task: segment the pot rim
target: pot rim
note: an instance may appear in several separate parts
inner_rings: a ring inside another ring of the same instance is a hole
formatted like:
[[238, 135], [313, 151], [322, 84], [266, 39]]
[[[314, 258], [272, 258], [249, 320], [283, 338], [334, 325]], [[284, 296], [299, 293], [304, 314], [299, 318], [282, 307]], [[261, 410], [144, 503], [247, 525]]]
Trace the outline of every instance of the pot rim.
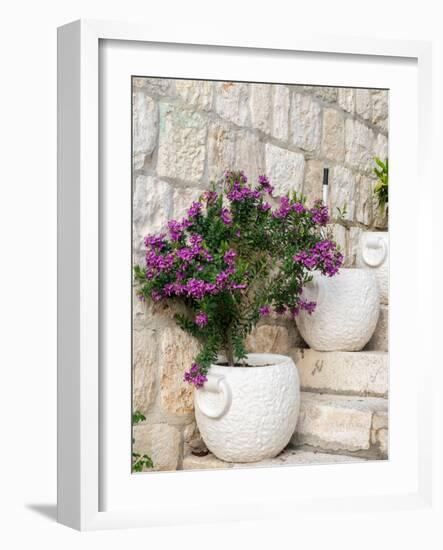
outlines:
[[[237, 366], [221, 365], [217, 363], [212, 363], [211, 368], [215, 367], [217, 368], [235, 370], [235, 371], [244, 370], [246, 371], [258, 368], [262, 369], [265, 368], [271, 368], [280, 367], [292, 362], [294, 363], [293, 359], [290, 356], [286, 355], [271, 353], [248, 353], [246, 361], [253, 364], [249, 366], [243, 366], [239, 365]], [[225, 359], [222, 355], [219, 360]], [[255, 361], [258, 364], [254, 364]]]

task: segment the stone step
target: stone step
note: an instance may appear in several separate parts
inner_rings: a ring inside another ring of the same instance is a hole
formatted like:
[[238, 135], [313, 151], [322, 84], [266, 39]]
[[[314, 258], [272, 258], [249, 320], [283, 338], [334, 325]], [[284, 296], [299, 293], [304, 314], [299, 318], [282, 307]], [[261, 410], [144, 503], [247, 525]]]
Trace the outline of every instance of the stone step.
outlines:
[[291, 348], [290, 354], [297, 366], [300, 377], [301, 388], [305, 391], [364, 396], [386, 397], [388, 393], [388, 356], [387, 352], [373, 351], [347, 352], [322, 352], [311, 349]]
[[308, 445], [321, 450], [332, 451], [342, 453], [353, 453], [357, 456], [369, 458], [388, 458], [388, 403], [387, 399], [375, 397], [354, 397], [325, 394], [301, 392], [301, 400], [300, 413], [296, 430], [290, 442], [295, 446]]
[[380, 305], [380, 311], [379, 318], [373, 335], [368, 343], [364, 349], [367, 350], [373, 350], [388, 351], [388, 339], [389, 317], [389, 310], [387, 305]]
[[185, 457], [183, 461], [183, 470], [232, 468], [253, 467], [262, 467], [292, 465], [325, 464], [359, 462], [363, 462], [367, 459], [338, 454], [325, 453], [309, 450], [287, 448], [275, 458], [265, 460], [251, 463], [231, 463], [222, 461], [217, 458], [211, 453], [205, 456], [195, 456], [191, 454]]

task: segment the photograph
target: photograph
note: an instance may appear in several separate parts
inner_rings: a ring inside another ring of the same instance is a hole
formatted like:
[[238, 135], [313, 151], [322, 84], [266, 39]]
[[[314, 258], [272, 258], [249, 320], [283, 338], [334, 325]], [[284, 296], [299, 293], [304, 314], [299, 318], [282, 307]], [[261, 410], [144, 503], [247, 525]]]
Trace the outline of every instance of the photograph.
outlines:
[[132, 77], [132, 215], [132, 265], [127, 266], [133, 289], [132, 314], [132, 473], [144, 472], [350, 463], [388, 459], [388, 319], [389, 313], [388, 164], [389, 90], [277, 83], [214, 81], [140, 76]]

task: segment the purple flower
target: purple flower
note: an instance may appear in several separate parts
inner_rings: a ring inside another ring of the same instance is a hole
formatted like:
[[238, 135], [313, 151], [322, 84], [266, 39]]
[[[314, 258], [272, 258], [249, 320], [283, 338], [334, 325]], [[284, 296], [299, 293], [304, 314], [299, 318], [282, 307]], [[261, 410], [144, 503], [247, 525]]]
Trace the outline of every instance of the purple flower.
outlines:
[[291, 211], [292, 207], [289, 198], [286, 196], [284, 196], [280, 198], [280, 204], [279, 209], [273, 212], [273, 217], [276, 218], [281, 219], [286, 218]]
[[261, 187], [269, 193], [267, 194], [272, 194], [274, 188], [270, 183], [269, 179], [264, 175], [260, 175], [258, 178], [258, 182]]
[[190, 218], [194, 218], [198, 216], [201, 212], [202, 204], [199, 202], [193, 202], [190, 209], [188, 211], [188, 217]]
[[222, 208], [221, 213], [220, 215], [221, 219], [225, 225], [231, 225], [232, 223], [232, 215], [229, 209], [225, 208]]
[[205, 198], [208, 204], [212, 204], [217, 200], [218, 196], [218, 194], [214, 191], [206, 191], [204, 194], [204, 198]]
[[165, 245], [165, 243], [164, 239], [165, 235], [161, 234], [157, 236], [156, 235], [146, 236], [144, 239], [144, 243], [146, 247], [147, 248], [156, 249], [159, 251], [163, 249]]
[[189, 371], [185, 372], [183, 379], [184, 381], [194, 385], [198, 389], [202, 387], [207, 380], [207, 378], [205, 374], [201, 372], [201, 366], [194, 362], [191, 366]]
[[265, 316], [269, 315], [271, 310], [269, 306], [268, 305], [264, 305], [259, 308], [259, 313], [261, 316]]
[[260, 209], [264, 212], [269, 211], [271, 209], [271, 205], [267, 202], [264, 202], [260, 205]]
[[198, 312], [195, 318], [195, 320], [196, 324], [200, 327], [205, 327], [208, 322], [208, 317], [206, 313], [202, 312]]
[[154, 302], [157, 302], [161, 300], [162, 298], [162, 293], [157, 290], [153, 290], [151, 293], [151, 297]]
[[234, 263], [235, 259], [237, 255], [235, 251], [233, 249], [229, 249], [224, 255], [224, 260], [226, 264], [232, 266]]
[[322, 200], [318, 200], [310, 211], [313, 222], [322, 226], [325, 226], [329, 221], [329, 215], [327, 206], [323, 205]]
[[343, 262], [343, 255], [338, 251], [334, 242], [327, 239], [317, 242], [314, 247], [307, 251], [303, 251], [297, 254], [293, 257], [294, 261], [300, 263], [309, 270], [318, 269], [325, 275], [331, 277], [337, 273]]
[[297, 202], [293, 204], [292, 207], [293, 210], [298, 213], [304, 213], [306, 210], [305, 206], [301, 203], [299, 202]]

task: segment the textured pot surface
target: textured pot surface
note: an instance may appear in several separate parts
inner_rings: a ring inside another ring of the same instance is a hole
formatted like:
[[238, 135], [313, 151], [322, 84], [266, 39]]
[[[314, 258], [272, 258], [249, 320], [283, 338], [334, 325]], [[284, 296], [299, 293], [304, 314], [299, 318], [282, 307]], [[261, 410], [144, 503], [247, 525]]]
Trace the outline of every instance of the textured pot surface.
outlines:
[[387, 304], [389, 300], [389, 243], [388, 232], [372, 232], [368, 231], [362, 233], [358, 250], [356, 261], [358, 267], [367, 268], [375, 273], [379, 287], [380, 297], [380, 303]]
[[220, 459], [230, 462], [253, 462], [274, 457], [287, 445], [296, 427], [300, 402], [300, 392], [298, 371], [292, 359], [286, 356], [271, 354], [248, 354], [247, 361], [252, 367], [228, 367], [217, 365], [212, 365], [208, 374], [208, 380], [202, 389], [195, 391], [195, 415], [200, 432], [209, 450]]
[[338, 274], [331, 278], [315, 273], [312, 283], [307, 284], [303, 292], [303, 297], [310, 301], [317, 302], [316, 310], [310, 315], [303, 310], [296, 319], [297, 326], [303, 338], [311, 348], [321, 351], [360, 351], [370, 339], [375, 329], [379, 316], [380, 304], [378, 287], [374, 272], [363, 269], [348, 269], [342, 268]]

